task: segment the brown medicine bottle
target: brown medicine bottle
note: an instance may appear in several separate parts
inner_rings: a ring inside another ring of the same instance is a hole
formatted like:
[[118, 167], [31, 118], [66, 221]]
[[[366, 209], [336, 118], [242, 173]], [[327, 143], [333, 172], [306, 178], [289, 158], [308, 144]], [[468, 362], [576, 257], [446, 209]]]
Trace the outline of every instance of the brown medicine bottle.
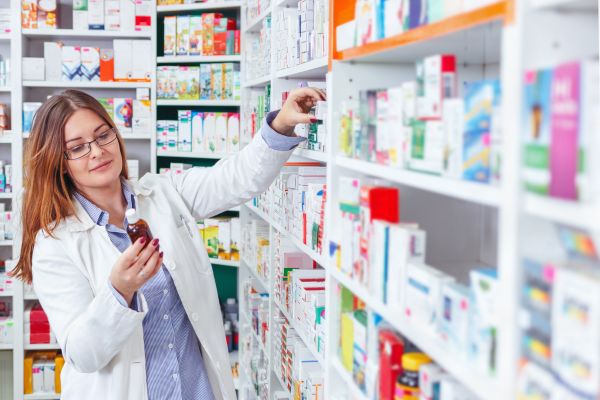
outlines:
[[138, 239], [143, 237], [147, 238], [144, 247], [144, 248], [148, 245], [153, 238], [151, 231], [147, 222], [139, 217], [135, 209], [131, 208], [126, 211], [126, 216], [128, 224], [126, 228], [127, 233], [133, 244]]

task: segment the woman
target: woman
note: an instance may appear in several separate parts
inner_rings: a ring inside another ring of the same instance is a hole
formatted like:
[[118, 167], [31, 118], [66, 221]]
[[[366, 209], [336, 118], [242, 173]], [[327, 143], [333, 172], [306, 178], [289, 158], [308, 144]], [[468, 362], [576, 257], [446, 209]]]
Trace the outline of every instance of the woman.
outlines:
[[[325, 95], [317, 89], [303, 88], [292, 92], [280, 112], [269, 113], [260, 133], [239, 153], [208, 169], [193, 168], [180, 175], [146, 174], [138, 183], [128, 182], [124, 141], [106, 111], [94, 98], [82, 92], [69, 90], [46, 101], [37, 113], [27, 149], [22, 221], [23, 238], [19, 262], [14, 273], [26, 282], [31, 282], [48, 317], [66, 361], [62, 374], [62, 399], [134, 400], [143, 399], [235, 399], [221, 314], [211, 266], [196, 226], [196, 220], [213, 216], [248, 200], [268, 187], [301, 139], [292, 135], [295, 124], [315, 121], [306, 112]], [[133, 207], [149, 224], [155, 239], [150, 244], [139, 240], [132, 244], [124, 229], [128, 223], [124, 212]]]

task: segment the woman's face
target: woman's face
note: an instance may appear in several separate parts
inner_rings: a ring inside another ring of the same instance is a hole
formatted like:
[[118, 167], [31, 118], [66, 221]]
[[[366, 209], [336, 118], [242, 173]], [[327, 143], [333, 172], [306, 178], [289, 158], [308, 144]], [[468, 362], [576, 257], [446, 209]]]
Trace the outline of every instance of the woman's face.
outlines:
[[[123, 165], [119, 145], [119, 141], [115, 140], [104, 146], [99, 146], [96, 142], [92, 143], [90, 153], [78, 159], [66, 159], [67, 171], [78, 189], [84, 192], [88, 189], [97, 189], [110, 187], [118, 181]], [[65, 128], [65, 141], [67, 151], [72, 150], [88, 142], [95, 140], [111, 128], [108, 124], [93, 111], [85, 109], [76, 111], [67, 121]]]

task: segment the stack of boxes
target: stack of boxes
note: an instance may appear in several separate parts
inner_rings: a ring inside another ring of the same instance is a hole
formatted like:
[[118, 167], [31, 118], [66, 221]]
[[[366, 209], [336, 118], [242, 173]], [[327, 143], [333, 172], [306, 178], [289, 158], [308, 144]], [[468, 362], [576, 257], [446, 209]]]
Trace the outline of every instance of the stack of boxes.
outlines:
[[52, 394], [62, 392], [60, 377], [64, 363], [64, 357], [57, 352], [49, 351], [44, 352], [29, 352], [24, 359], [24, 394], [38, 394], [47, 393]]
[[279, 177], [274, 181], [269, 190], [272, 201], [272, 208], [270, 214], [275, 222], [292, 235], [320, 254], [323, 246], [322, 240], [323, 232], [324, 208], [326, 196], [326, 168], [317, 163], [294, 162], [285, 164]]
[[241, 236], [241, 253], [245, 254], [249, 258], [244, 262], [257, 273], [257, 275], [266, 281], [269, 276], [269, 251], [270, 247], [269, 236], [269, 226], [264, 220], [253, 219], [242, 225]]
[[550, 256], [541, 248], [531, 252], [522, 260], [523, 274], [520, 304], [521, 356], [518, 383], [518, 395], [522, 398], [531, 397], [540, 393], [559, 393], [562, 399], [596, 398], [600, 390], [600, 350], [597, 343], [600, 333], [600, 299], [598, 295], [600, 286], [599, 261], [593, 235], [568, 227], [558, 227], [556, 232], [552, 232], [558, 239], [554, 247], [556, 256]]
[[544, 196], [549, 196], [571, 201], [597, 202], [599, 198], [600, 165], [593, 151], [598, 148], [600, 118], [597, 112], [600, 100], [599, 87], [598, 59], [593, 60], [580, 60], [561, 64], [551, 68], [527, 71], [524, 78], [523, 140], [525, 172], [524, 177], [526, 190]]
[[240, 31], [236, 19], [226, 18], [220, 13], [207, 13], [199, 15], [188, 15], [168, 16], [164, 17], [164, 45], [163, 50], [165, 56], [183, 56], [187, 55], [194, 56], [231, 55], [240, 54]]
[[243, 103], [241, 109], [242, 113], [242, 117], [246, 122], [244, 125], [244, 130], [241, 135], [241, 141], [248, 144], [251, 140], [261, 128], [267, 113], [270, 111], [270, 96], [271, 90], [270, 83], [266, 85], [265, 89], [253, 90], [248, 91], [246, 96], [244, 96]]
[[[139, 97], [135, 99], [129, 98], [99, 98], [97, 99], [105, 109], [110, 118], [113, 120], [120, 133], [125, 137], [130, 134], [148, 134], [151, 130], [152, 113], [150, 100], [147, 100], [146, 91], [142, 90], [138, 92]], [[41, 102], [25, 102], [23, 105], [23, 132], [27, 133], [31, 132], [33, 122], [33, 118], [36, 112], [41, 106]]]
[[348, 156], [394, 167], [484, 183], [497, 183], [500, 179], [500, 152], [501, 148], [500, 115], [500, 84], [496, 79], [468, 83], [464, 99], [457, 98], [457, 81], [455, 56], [449, 55], [435, 55], [418, 62], [416, 69], [416, 81], [406, 82], [400, 86], [382, 90], [369, 90], [360, 92], [359, 104], [347, 104], [348, 110], [341, 119], [339, 135], [340, 152]]
[[67, 46], [57, 42], [44, 42], [44, 58], [30, 57], [23, 57], [23, 80], [43, 80], [55, 82], [61, 81], [108, 81], [131, 82], [149, 82], [151, 77], [151, 40], [130, 40], [114, 39], [112, 48], [102, 48], [79, 46]]
[[460, 13], [469, 11], [489, 4], [492, 0], [480, 0], [469, 2], [434, 0], [430, 1], [420, 0], [412, 0], [408, 2], [400, 0], [391, 0], [381, 3], [373, 2], [369, 0], [355, 0], [355, 16], [352, 22], [352, 29], [349, 35], [338, 36], [337, 48], [339, 50], [362, 45], [396, 35], [425, 25], [430, 24]]
[[[339, 185], [340, 211], [342, 215], [341, 239], [337, 267], [345, 274], [351, 277], [391, 310], [396, 310], [398, 318], [402, 316], [415, 328], [423, 332], [434, 332], [435, 337], [447, 347], [472, 363], [485, 374], [493, 373], [495, 366], [494, 356], [498, 323], [496, 319], [497, 283], [496, 270], [483, 268], [475, 269], [470, 271], [471, 286], [467, 287], [456, 282], [454, 278], [425, 263], [426, 233], [417, 224], [400, 222], [400, 205], [398, 188], [374, 186], [353, 178], [343, 177]], [[347, 329], [356, 324], [348, 322]]]
[[282, 9], [276, 14], [274, 24], [277, 67], [279, 70], [292, 67], [312, 60], [327, 57], [327, 2], [323, 0], [300, 0], [296, 9]]
[[51, 331], [49, 322], [46, 314], [39, 303], [38, 301], [27, 305], [24, 315], [24, 320], [25, 344], [44, 344], [57, 343], [55, 336]]
[[[73, 5], [73, 31], [99, 30], [129, 32], [138, 31], [150, 31], [152, 18], [152, 0], [74, 0]], [[22, 29], [38, 29], [45, 30], [58, 28], [58, 5], [56, 0], [47, 0], [43, 1], [33, 0], [21, 0]]]
[[201, 112], [189, 110], [178, 110], [178, 121], [164, 120], [157, 121], [157, 150], [162, 151], [185, 152], [236, 153], [240, 147], [240, 128], [239, 113], [213, 112]]
[[240, 100], [241, 96], [240, 77], [239, 64], [233, 63], [215, 63], [211, 64], [202, 64], [198, 67], [176, 66], [165, 66], [157, 68], [157, 98], [162, 99], [193, 100]]
[[271, 70], [271, 55], [270, 51], [271, 41], [271, 16], [267, 15], [262, 21], [261, 30], [256, 33], [249, 32], [245, 37], [245, 57], [246, 61], [244, 71], [246, 81], [251, 81], [259, 78], [268, 77]]
[[236, 218], [219, 217], [215, 218], [206, 219], [198, 223], [198, 228], [203, 239], [209, 258], [235, 261], [239, 261], [240, 257], [239, 251], [240, 247], [240, 236], [241, 232], [240, 219]]

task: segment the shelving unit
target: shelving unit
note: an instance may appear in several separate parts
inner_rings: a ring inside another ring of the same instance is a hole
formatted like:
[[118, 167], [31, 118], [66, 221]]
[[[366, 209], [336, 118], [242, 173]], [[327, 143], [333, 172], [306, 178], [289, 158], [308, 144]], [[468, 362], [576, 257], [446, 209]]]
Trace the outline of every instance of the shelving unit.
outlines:
[[57, 82], [43, 81], [23, 81], [23, 87], [65, 88], [88, 89], [124, 89], [147, 88], [151, 88], [151, 82], [110, 82], [94, 81], [90, 82], [86, 81], [61, 81]]

